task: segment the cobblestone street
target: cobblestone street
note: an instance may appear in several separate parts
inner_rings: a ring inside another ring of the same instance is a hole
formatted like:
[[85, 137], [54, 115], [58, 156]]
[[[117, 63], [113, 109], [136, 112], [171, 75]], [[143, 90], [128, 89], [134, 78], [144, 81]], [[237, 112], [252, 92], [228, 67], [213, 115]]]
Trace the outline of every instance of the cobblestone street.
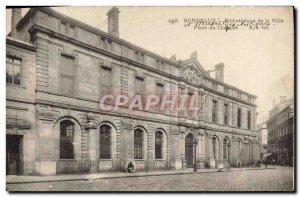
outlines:
[[219, 173], [217, 172], [190, 174], [172, 175], [152, 176], [105, 179], [94, 180], [90, 181], [72, 181], [40, 183], [7, 184], [7, 190], [10, 191], [293, 191], [293, 168], [289, 167], [277, 167], [275, 169], [232, 171]]

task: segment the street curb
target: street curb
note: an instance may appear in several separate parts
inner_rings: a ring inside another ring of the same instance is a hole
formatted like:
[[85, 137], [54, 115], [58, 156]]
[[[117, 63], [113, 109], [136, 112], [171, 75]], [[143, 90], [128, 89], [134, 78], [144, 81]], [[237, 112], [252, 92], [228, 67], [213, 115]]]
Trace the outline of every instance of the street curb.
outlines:
[[[203, 172], [181, 172], [169, 174], [154, 174], [138, 175], [121, 176], [119, 177], [104, 177], [92, 179], [87, 179], [87, 181], [103, 179], [107, 179], [120, 178], [125, 178], [136, 177], [153, 176], [158, 176], [169, 175], [173, 175], [190, 174], [196, 174], [213, 173], [218, 173], [218, 171], [205, 171]], [[265, 170], [265, 168], [261, 169], [242, 169], [236, 170], [224, 171], [228, 173], [231, 172], [240, 171], [257, 170]], [[266, 168], [269, 169], [276, 169], [274, 168]]]
[[[197, 174], [212, 173], [216, 173], [219, 171], [206, 171], [202, 172], [177, 172], [170, 174], [165, 173], [159, 174], [144, 174], [138, 175], [132, 174], [124, 176], [103, 177], [91, 178], [72, 178], [68, 179], [52, 180], [42, 180], [18, 182], [6, 182], [6, 184], [26, 184], [35, 183], [56, 182], [75, 181], [90, 181], [104, 179], [124, 178], [146, 177], [147, 176], [155, 176], [172, 175], [191, 174]], [[263, 170], [274, 169], [276, 168], [252, 168], [254, 169], [248, 168], [250, 169], [236, 169], [228, 171], [225, 171], [226, 173], [238, 171], [258, 170]]]

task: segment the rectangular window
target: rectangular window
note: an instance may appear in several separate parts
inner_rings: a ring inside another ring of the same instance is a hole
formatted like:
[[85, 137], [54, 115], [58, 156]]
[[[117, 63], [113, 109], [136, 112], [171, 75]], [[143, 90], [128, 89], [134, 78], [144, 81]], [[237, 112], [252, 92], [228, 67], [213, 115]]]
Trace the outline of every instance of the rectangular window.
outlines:
[[194, 103], [190, 103], [192, 102], [193, 93], [191, 92], [189, 92], [188, 95], [187, 100], [187, 104], [186, 108], [188, 112], [188, 117], [192, 119], [194, 118], [194, 110], [192, 109], [190, 109], [190, 105], [193, 106], [194, 106]]
[[101, 37], [101, 46], [105, 49], [107, 49], [107, 43], [105, 38], [103, 37]]
[[237, 112], [237, 127], [239, 127], [240, 129], [241, 125], [241, 108], [239, 108]]
[[140, 60], [139, 56], [139, 52], [137, 51], [135, 51], [135, 60], [138, 61]]
[[110, 95], [112, 92], [112, 69], [110, 68], [101, 66], [100, 69], [100, 96]]
[[159, 101], [157, 105], [156, 106], [156, 111], [160, 111], [160, 107], [162, 102], [163, 95], [165, 94], [165, 89], [163, 84], [159, 83], [157, 83], [156, 86], [155, 93], [156, 91], [155, 95], [159, 97]]
[[248, 127], [246, 128], [251, 129], [251, 113], [252, 112], [248, 111], [248, 119], [247, 117], [248, 121]]
[[215, 90], [217, 90], [217, 83], [213, 83], [213, 87], [211, 87]]
[[69, 34], [71, 37], [75, 37], [75, 27], [71, 25], [70, 26]]
[[61, 23], [61, 27], [60, 25], [61, 31], [61, 33], [66, 34], [66, 28], [67, 30], [66, 25], [66, 23], [62, 22]]
[[144, 63], [145, 61], [145, 56], [142, 52], [141, 54], [141, 62]]
[[164, 62], [160, 61], [161, 60], [156, 60], [156, 66], [158, 70], [163, 71], [164, 71]]
[[160, 70], [163, 71], [165, 70], [165, 67], [164, 62], [161, 62], [160, 66]]
[[228, 92], [228, 87], [224, 87], [224, 93], [227, 94], [228, 94], [229, 90]]
[[75, 95], [76, 83], [76, 75], [75, 58], [70, 56], [65, 55], [61, 55], [60, 66], [61, 67], [60, 72], [60, 92], [67, 95], [74, 96]]
[[238, 92], [237, 96], [240, 100], [241, 98], [241, 94], [242, 93]]
[[21, 59], [17, 58], [10, 57], [6, 57], [6, 83], [8, 84], [21, 85]]
[[213, 101], [212, 112], [212, 122], [216, 123], [217, 121], [217, 101]]
[[228, 108], [228, 104], [224, 104], [224, 125], [228, 125], [228, 113], [229, 115]]
[[200, 101], [199, 106], [200, 111], [199, 113], [199, 117], [200, 119], [204, 119], [205, 115], [205, 106], [206, 108], [205, 104], [206, 102], [206, 98], [204, 94], [200, 94], [199, 97], [200, 95], [199, 103]]
[[135, 92], [137, 95], [141, 95], [143, 96], [145, 89], [144, 79], [140, 77], [136, 76], [135, 79]]
[[109, 51], [113, 51], [113, 47], [112, 42], [111, 40], [107, 40], [107, 50]]

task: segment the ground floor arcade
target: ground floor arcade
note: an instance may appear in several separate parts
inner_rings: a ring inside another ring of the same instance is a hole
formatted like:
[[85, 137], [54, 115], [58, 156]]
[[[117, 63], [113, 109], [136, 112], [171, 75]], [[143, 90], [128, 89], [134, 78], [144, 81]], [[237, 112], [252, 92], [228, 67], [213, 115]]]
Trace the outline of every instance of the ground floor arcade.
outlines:
[[136, 171], [149, 171], [169, 169], [180, 169], [191, 168], [196, 164], [198, 168], [214, 168], [221, 162], [228, 162], [232, 166], [246, 166], [256, 161], [259, 157], [258, 144], [254, 136], [239, 134], [228, 131], [200, 127], [192, 129], [188, 126], [179, 126], [173, 123], [158, 122], [91, 113], [58, 108], [48, 111], [40, 107], [37, 111], [37, 117], [35, 125], [19, 132], [7, 132], [7, 174], [22, 174], [45, 175], [73, 173], [94, 173], [108, 171], [126, 171], [129, 165], [133, 165]]

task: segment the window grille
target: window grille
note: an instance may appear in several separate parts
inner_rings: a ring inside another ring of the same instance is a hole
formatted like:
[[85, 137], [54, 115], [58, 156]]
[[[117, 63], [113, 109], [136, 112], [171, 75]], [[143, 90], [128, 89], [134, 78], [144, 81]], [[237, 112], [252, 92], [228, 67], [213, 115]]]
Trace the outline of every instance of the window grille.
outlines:
[[74, 123], [70, 121], [66, 120], [60, 123], [60, 158], [63, 159], [74, 159], [74, 147], [73, 143], [74, 135]]
[[162, 159], [163, 157], [162, 153], [163, 143], [163, 133], [161, 131], [157, 131], [155, 134], [155, 159]]
[[134, 159], [142, 159], [143, 157], [143, 131], [139, 129], [138, 129], [134, 131]]
[[110, 159], [111, 157], [111, 127], [107, 125], [102, 125], [100, 128], [100, 159]]

